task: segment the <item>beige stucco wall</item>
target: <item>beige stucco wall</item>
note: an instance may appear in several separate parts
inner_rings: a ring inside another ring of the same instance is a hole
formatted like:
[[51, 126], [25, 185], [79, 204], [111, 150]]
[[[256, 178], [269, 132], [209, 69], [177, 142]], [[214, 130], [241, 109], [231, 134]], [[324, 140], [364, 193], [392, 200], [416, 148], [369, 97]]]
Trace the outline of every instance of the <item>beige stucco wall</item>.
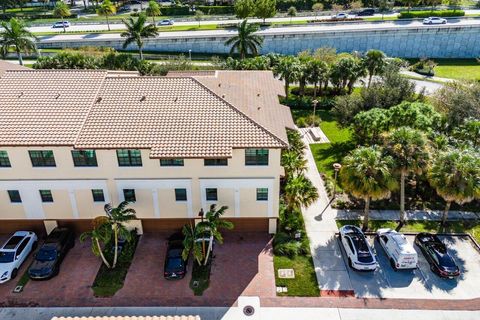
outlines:
[[[96, 150], [98, 167], [74, 167], [70, 147], [0, 147], [8, 152], [12, 168], [0, 168], [0, 219], [38, 218], [49, 219], [60, 219], [91, 218], [98, 215], [103, 215], [103, 203], [94, 202], [91, 193], [91, 189], [104, 188], [106, 201], [116, 204], [123, 199], [120, 186], [133, 180], [139, 187], [135, 187], [137, 201], [131, 205], [137, 212], [139, 218], [184, 218], [196, 216], [201, 207], [206, 211], [210, 203], [202, 199], [202, 183], [221, 183], [226, 185], [218, 188], [218, 206], [226, 205], [230, 208], [225, 216], [236, 217], [277, 217], [278, 211], [279, 177], [282, 172], [279, 149], [270, 149], [268, 166], [254, 167], [244, 166], [244, 149], [235, 149], [227, 167], [205, 167], [202, 159], [184, 159], [184, 167], [161, 167], [158, 159], [149, 159], [149, 150], [142, 150], [143, 167], [118, 167], [116, 150]], [[57, 167], [49, 168], [33, 168], [27, 150], [53, 150]], [[256, 200], [256, 187], [263, 187], [264, 180], [266, 184], [271, 183], [272, 195], [269, 208], [266, 202]], [[187, 185], [191, 193], [187, 202], [176, 202], [173, 187], [176, 183]], [[55, 203], [41, 203], [36, 186], [41, 184], [43, 189], [51, 189]], [[23, 204], [10, 204], [6, 190], [20, 190]], [[36, 203], [37, 206], [25, 208], [26, 203]], [[236, 203], [235, 189], [239, 194], [239, 204]], [[155, 212], [157, 205], [160, 212]], [[43, 210], [42, 214], [36, 213]]]

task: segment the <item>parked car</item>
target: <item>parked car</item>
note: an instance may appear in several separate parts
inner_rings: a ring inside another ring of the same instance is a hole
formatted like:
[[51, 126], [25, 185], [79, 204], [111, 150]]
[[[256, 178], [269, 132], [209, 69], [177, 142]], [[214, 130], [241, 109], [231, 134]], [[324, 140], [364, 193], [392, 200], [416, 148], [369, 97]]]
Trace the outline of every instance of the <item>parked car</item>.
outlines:
[[416, 251], [403, 234], [391, 229], [386, 228], [384, 229], [378, 229], [377, 232], [377, 237], [376, 237], [386, 253], [389, 259], [391, 265], [393, 269], [413, 269], [417, 268], [418, 260], [418, 255]]
[[59, 273], [60, 266], [68, 251], [74, 246], [75, 238], [74, 234], [69, 228], [55, 228], [47, 237], [47, 238], [36, 254], [34, 260], [30, 266], [28, 272], [30, 278], [34, 280], [42, 280], [49, 279], [55, 276]]
[[371, 8], [367, 8], [362, 10], [357, 13], [357, 16], [373, 16], [375, 14], [375, 10]]
[[374, 271], [378, 268], [378, 263], [372, 248], [371, 247], [360, 228], [352, 225], [346, 225], [340, 228], [340, 239], [348, 258], [348, 263], [350, 267], [356, 270]]
[[434, 24], [446, 24], [447, 22], [447, 20], [443, 18], [437, 17], [428, 17], [423, 20], [423, 24], [433, 25]]
[[38, 239], [35, 233], [30, 231], [18, 231], [14, 233], [0, 249], [0, 283], [6, 282], [16, 277], [19, 269], [30, 253], [36, 246]]
[[165, 20], [161, 20], [159, 23], [160, 27], [161, 26], [173, 25], [174, 24], [174, 20], [170, 19], [163, 19]]
[[349, 17], [350, 16], [346, 13], [338, 13], [334, 15], [331, 17], [334, 19], [348, 19]]
[[184, 278], [187, 271], [187, 261], [183, 260], [182, 253], [184, 249], [183, 241], [184, 237], [181, 233], [176, 233], [169, 237], [167, 250], [164, 267], [164, 277], [169, 280], [180, 279]]
[[426, 259], [430, 265], [431, 270], [438, 275], [443, 278], [449, 278], [451, 279], [460, 275], [460, 270], [454, 260], [449, 254], [445, 245], [436, 235], [428, 233], [419, 233], [415, 239], [415, 243], [421, 250]]
[[67, 28], [70, 27], [70, 22], [68, 21], [57, 21], [59, 22], [55, 22], [52, 26], [52, 28], [65, 28], [63, 27]]

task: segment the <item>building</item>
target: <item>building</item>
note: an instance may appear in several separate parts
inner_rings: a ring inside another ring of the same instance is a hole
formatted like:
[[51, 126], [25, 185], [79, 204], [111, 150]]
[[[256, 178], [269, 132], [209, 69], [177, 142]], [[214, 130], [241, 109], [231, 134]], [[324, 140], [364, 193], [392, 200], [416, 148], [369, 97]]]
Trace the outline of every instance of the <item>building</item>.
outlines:
[[279, 185], [283, 170], [280, 164], [281, 149], [288, 147], [286, 129], [294, 126], [289, 108], [280, 104], [278, 98], [283, 92], [282, 84], [268, 71], [223, 71], [186, 74], [171, 74], [167, 77], [145, 77], [94, 70], [6, 70], [0, 77], [0, 232], [9, 232], [16, 229], [50, 230], [57, 225], [73, 227], [78, 232], [89, 229], [92, 218], [105, 214], [103, 207], [107, 202], [115, 205], [124, 200], [131, 201], [139, 219], [134, 225], [142, 232], [153, 232], [175, 229], [198, 217], [200, 209], [207, 210], [211, 204], [229, 206], [226, 217], [234, 222], [237, 230], [275, 231], [279, 206]]

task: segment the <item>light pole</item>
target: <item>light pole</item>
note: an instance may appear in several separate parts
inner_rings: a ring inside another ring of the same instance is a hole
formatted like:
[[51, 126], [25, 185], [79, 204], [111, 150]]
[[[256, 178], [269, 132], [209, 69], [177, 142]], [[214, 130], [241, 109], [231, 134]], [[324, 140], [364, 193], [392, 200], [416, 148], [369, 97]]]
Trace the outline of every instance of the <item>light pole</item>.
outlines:
[[189, 49], [189, 58], [190, 62], [192, 60], [191, 51], [193, 50]]
[[334, 173], [334, 185], [332, 201], [335, 199], [336, 193], [337, 179], [338, 173], [342, 166], [338, 163], [334, 163], [333, 165]]
[[315, 123], [315, 119], [316, 109], [318, 103], [318, 99], [317, 101], [316, 99], [312, 101], [313, 107], [313, 115], [312, 120], [311, 127], [313, 127]]

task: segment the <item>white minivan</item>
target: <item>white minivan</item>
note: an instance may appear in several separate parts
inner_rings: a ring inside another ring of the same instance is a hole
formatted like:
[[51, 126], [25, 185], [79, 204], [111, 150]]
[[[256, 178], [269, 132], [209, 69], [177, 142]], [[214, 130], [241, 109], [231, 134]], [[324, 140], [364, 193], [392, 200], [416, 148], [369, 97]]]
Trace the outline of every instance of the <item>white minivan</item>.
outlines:
[[379, 242], [385, 251], [389, 259], [391, 265], [395, 270], [402, 269], [413, 269], [417, 268], [418, 259], [418, 255], [416, 251], [403, 234], [391, 229], [386, 228], [384, 229], [377, 229], [377, 238]]

